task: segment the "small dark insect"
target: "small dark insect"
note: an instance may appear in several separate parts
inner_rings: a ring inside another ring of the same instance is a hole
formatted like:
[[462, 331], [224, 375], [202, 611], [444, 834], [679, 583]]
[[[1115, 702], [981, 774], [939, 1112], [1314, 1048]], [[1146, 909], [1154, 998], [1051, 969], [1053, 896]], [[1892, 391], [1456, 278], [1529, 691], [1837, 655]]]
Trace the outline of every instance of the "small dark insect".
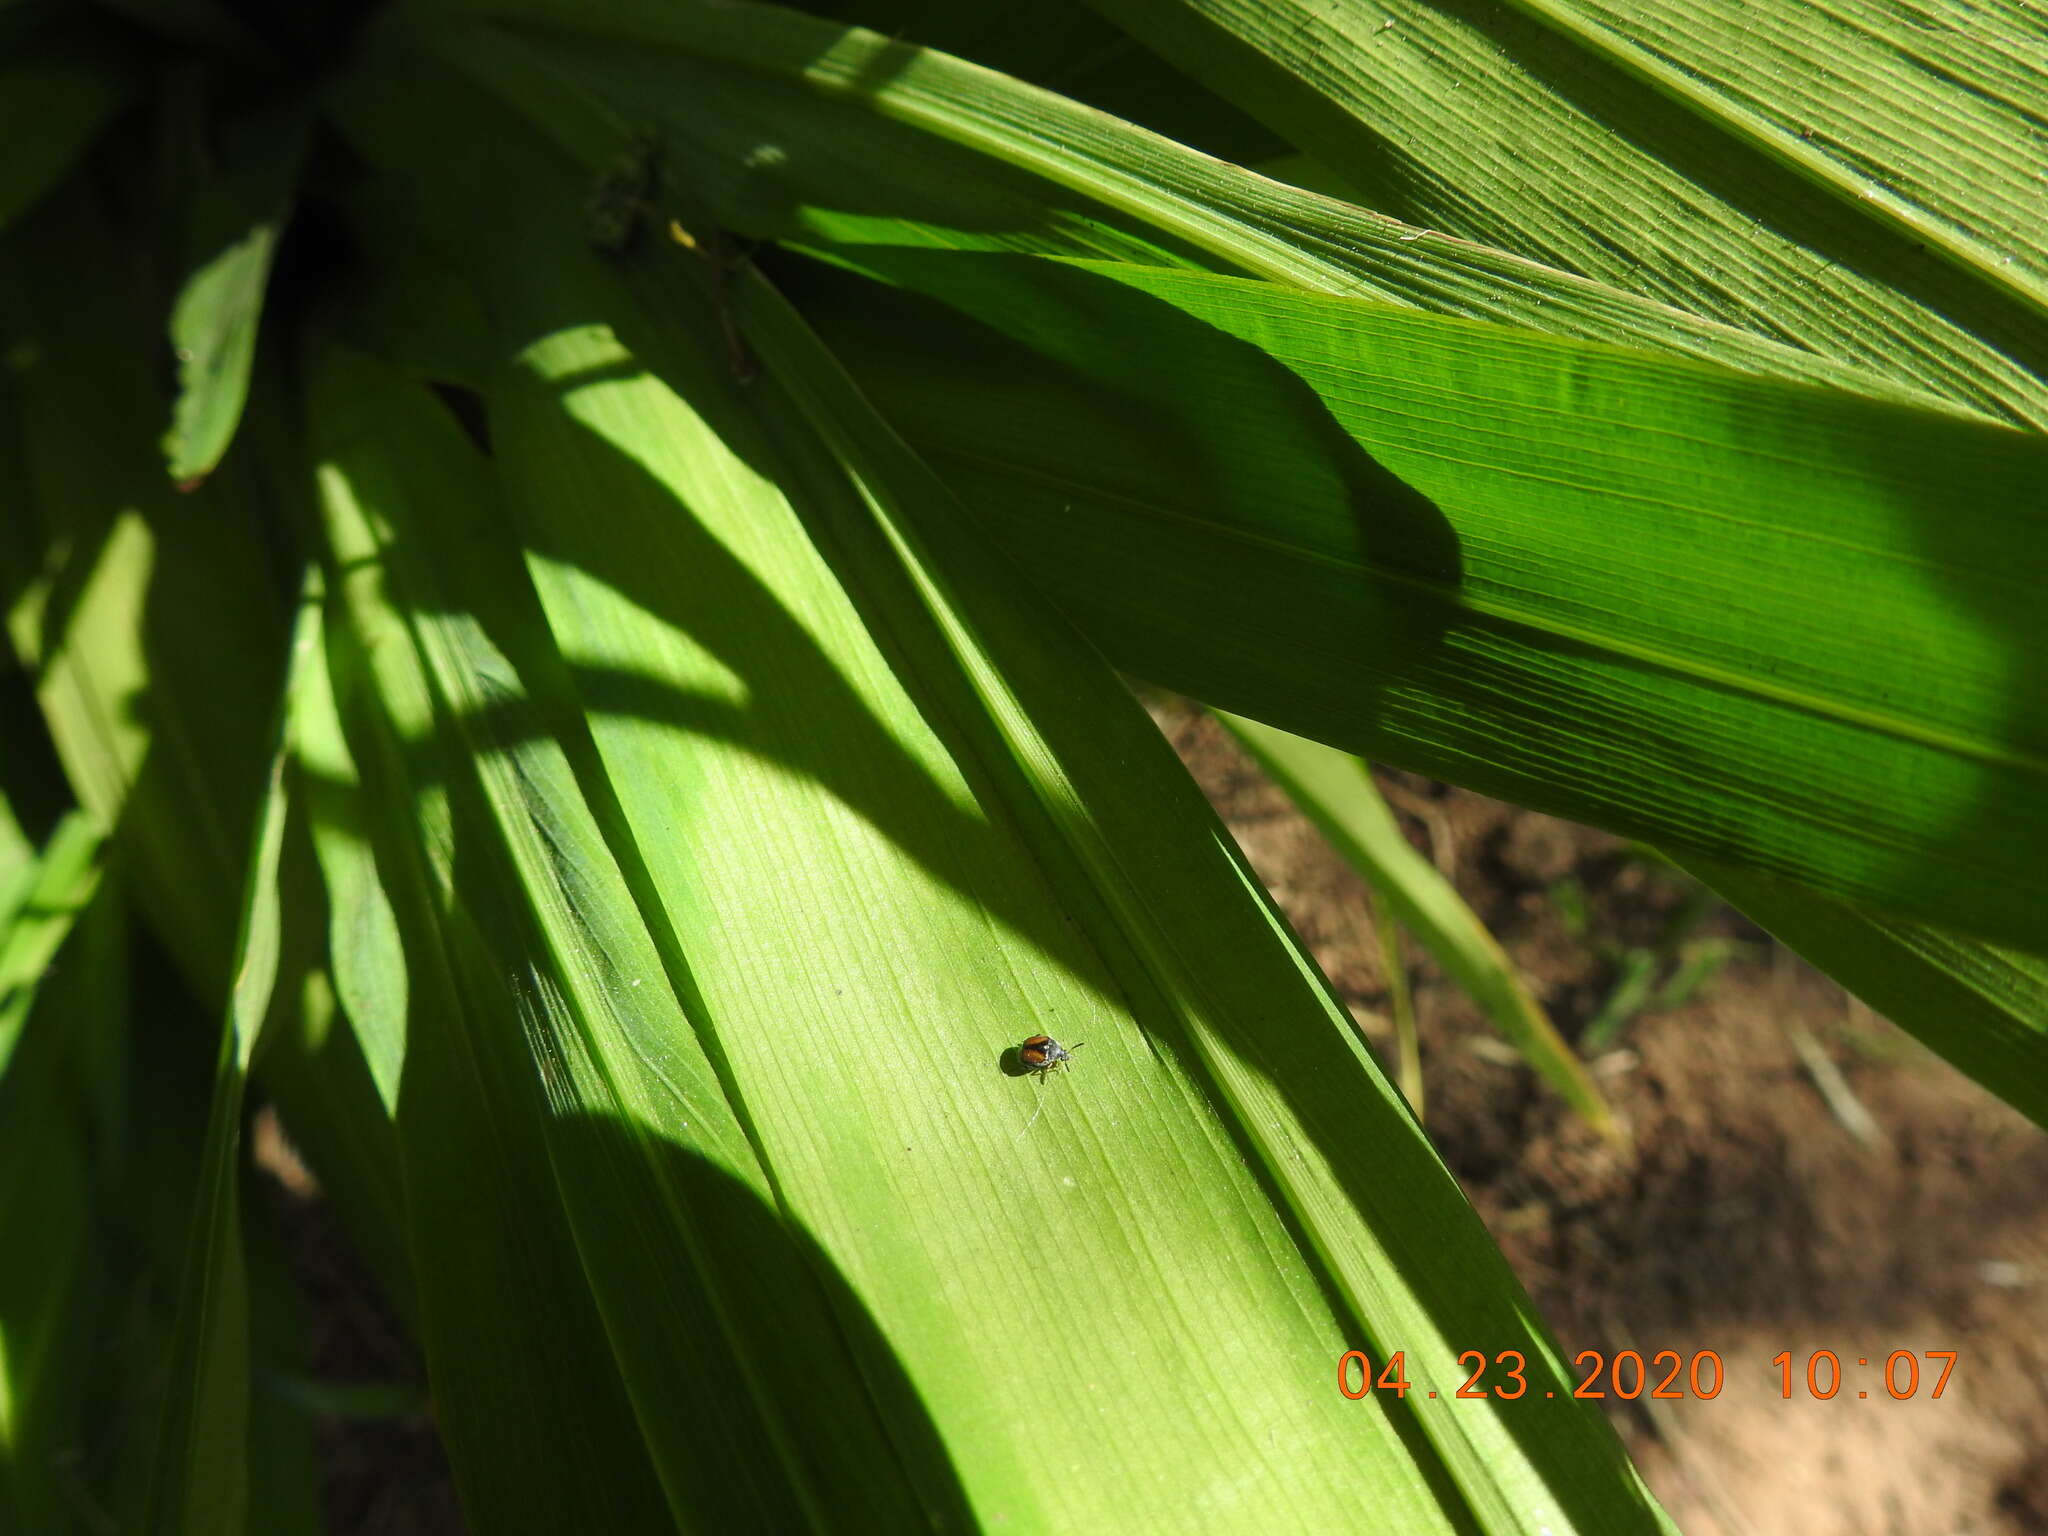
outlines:
[[[1071, 1060], [1072, 1052], [1081, 1048], [1085, 1042], [1078, 1042], [1071, 1050], [1045, 1034], [1028, 1037], [1017, 1048], [1018, 1061], [1024, 1073], [1032, 1076], [1041, 1082], [1054, 1071], [1065, 1069]], [[1038, 1106], [1017, 1139], [1028, 1133], [1044, 1110], [1045, 1101], [1040, 1099]]]
[[621, 255], [635, 243], [645, 216], [651, 211], [657, 178], [660, 143], [651, 131], [636, 134], [598, 177], [585, 204], [585, 235], [592, 246], [609, 255]]
[[1053, 1071], [1065, 1069], [1071, 1059], [1072, 1051], [1082, 1048], [1085, 1042], [1078, 1042], [1071, 1050], [1047, 1035], [1035, 1035], [1025, 1040], [1018, 1048], [1019, 1059], [1026, 1072], [1042, 1080]]

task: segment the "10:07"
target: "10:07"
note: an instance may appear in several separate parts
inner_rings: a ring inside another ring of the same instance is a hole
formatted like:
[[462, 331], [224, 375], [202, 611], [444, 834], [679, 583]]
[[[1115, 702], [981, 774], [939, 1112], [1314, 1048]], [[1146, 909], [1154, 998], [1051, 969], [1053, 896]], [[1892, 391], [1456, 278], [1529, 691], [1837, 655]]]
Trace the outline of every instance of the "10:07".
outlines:
[[[1893, 1400], [1906, 1401], [1918, 1395], [1921, 1379], [1920, 1359], [1911, 1351], [1894, 1350], [1883, 1361], [1882, 1387]], [[1843, 1387], [1842, 1361], [1833, 1350], [1819, 1350], [1808, 1355], [1804, 1367], [1805, 1383], [1809, 1396], [1822, 1400], [1833, 1399]], [[1941, 1399], [1958, 1357], [1957, 1351], [1930, 1350], [1922, 1352], [1929, 1362], [1943, 1362], [1929, 1398]], [[1791, 1351], [1782, 1351], [1770, 1361], [1781, 1370], [1781, 1398], [1790, 1399], [1794, 1394], [1794, 1361]], [[1857, 1367], [1870, 1367], [1870, 1357], [1856, 1357]], [[1871, 1394], [1867, 1388], [1854, 1393], [1858, 1399], [1867, 1399]], [[1899, 1368], [1903, 1363], [1905, 1375], [1901, 1376]]]

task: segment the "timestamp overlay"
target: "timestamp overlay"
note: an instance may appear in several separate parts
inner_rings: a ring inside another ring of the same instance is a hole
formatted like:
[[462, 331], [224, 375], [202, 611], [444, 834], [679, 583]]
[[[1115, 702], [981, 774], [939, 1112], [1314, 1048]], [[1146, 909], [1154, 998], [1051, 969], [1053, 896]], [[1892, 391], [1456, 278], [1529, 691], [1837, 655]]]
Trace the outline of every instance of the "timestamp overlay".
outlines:
[[1341, 1395], [1354, 1401], [1378, 1395], [1508, 1401], [1565, 1396], [1599, 1402], [1740, 1400], [1877, 1401], [1940, 1401], [1959, 1378], [1959, 1350], [1903, 1346], [1883, 1349], [1784, 1349], [1765, 1359], [1760, 1352], [1583, 1350], [1569, 1356], [1577, 1384], [1569, 1389], [1532, 1390], [1525, 1356], [1517, 1350], [1464, 1350], [1455, 1357], [1455, 1370], [1421, 1370], [1402, 1349], [1378, 1357], [1359, 1349], [1345, 1351], [1335, 1362], [1335, 1386]]

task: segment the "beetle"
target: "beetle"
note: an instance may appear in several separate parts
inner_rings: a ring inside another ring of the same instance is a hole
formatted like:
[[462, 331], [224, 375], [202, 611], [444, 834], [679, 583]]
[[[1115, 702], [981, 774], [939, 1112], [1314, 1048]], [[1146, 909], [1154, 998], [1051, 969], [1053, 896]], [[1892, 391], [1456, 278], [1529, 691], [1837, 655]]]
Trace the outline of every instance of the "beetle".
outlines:
[[1018, 1058], [1025, 1071], [1041, 1080], [1054, 1071], [1064, 1069], [1071, 1059], [1073, 1051], [1080, 1049], [1087, 1042], [1079, 1042], [1072, 1048], [1065, 1047], [1053, 1038], [1041, 1034], [1027, 1038], [1018, 1048]]
[[[1029, 1037], [1016, 1048], [1017, 1058], [1023, 1074], [1030, 1075], [1041, 1082], [1054, 1071], [1064, 1069], [1071, 1060], [1073, 1051], [1080, 1049], [1086, 1042], [1078, 1042], [1070, 1049], [1051, 1037], [1041, 1034]], [[1019, 1139], [1030, 1130], [1044, 1110], [1045, 1101], [1041, 1099], [1031, 1118], [1018, 1134]]]

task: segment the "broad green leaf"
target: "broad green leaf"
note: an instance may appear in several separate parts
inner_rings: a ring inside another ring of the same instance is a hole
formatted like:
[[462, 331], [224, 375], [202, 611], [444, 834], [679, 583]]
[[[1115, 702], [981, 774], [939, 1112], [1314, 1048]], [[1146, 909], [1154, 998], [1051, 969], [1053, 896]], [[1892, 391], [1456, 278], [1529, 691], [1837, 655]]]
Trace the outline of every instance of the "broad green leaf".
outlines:
[[43, 977], [79, 915], [91, 901], [99, 883], [104, 832], [91, 815], [73, 811], [62, 820], [19, 884], [19, 896], [0, 907], [0, 1076], [4, 1076]]
[[[715, 20], [614, 10], [597, 27], [775, 71], [815, 93], [811, 118], [778, 98], [765, 117], [751, 117], [749, 96], [716, 95], [712, 110], [693, 114], [675, 103], [708, 98], [701, 92], [663, 93], [657, 79], [673, 58], [626, 67], [608, 57], [594, 71], [622, 107], [687, 134], [694, 181], [708, 192], [723, 222], [785, 236], [796, 227], [841, 238], [956, 245], [1022, 244], [1041, 249], [1092, 251], [1091, 237], [1075, 235], [1075, 223], [978, 220], [956, 196], [944, 212], [886, 191], [871, 201], [875, 164], [928, 166], [940, 157], [930, 140], [939, 137], [981, 156], [999, 174], [1024, 164], [1044, 173], [1038, 200], [1051, 209], [1085, 191], [1099, 216], [1104, 185], [1116, 189], [1110, 201], [1245, 268], [1291, 282], [1367, 293], [1423, 307], [1664, 348], [1673, 345], [1745, 367], [1787, 376], [1828, 377], [1872, 393], [1926, 385], [1990, 409], [2036, 415], [2040, 387], [1922, 303], [1929, 262], [1852, 215], [1825, 208], [1778, 169], [1763, 179], [1789, 229], [1809, 232], [1822, 247], [1867, 243], [1888, 258], [1873, 270], [1898, 274], [1905, 292], [1881, 297], [1880, 308], [1907, 313], [1919, 340], [1895, 354], [1848, 305], [1817, 312], [1798, 295], [1810, 340], [1836, 326], [1834, 342], [1892, 381], [1812, 369], [1811, 360], [1732, 337], [1673, 332], [1668, 310], [1615, 311], [1612, 290], [1588, 290], [1417, 229], [1389, 226], [1337, 200], [1304, 198], [1085, 113], [1058, 99], [932, 53], [890, 48], [870, 36], [723, 8]], [[1906, 51], [1924, 98], [1916, 132], [1956, 114], [1973, 122], [2011, 99], [1993, 90], [1980, 105], [1921, 68], [1930, 54], [1955, 45], [1920, 34]], [[1545, 225], [1527, 204], [1495, 199], [1462, 210], [1490, 218], [1512, 207], [1500, 236], [1512, 248], [1525, 249], [1521, 229], [1571, 236], [1589, 207], [1608, 208], [1603, 189], [1593, 189]], [[1600, 91], [1621, 88], [1628, 107], [1654, 128], [1680, 121], [1679, 111], [1658, 109], [1648, 93], [1609, 70], [1598, 81]], [[1461, 89], [1411, 91], [1401, 111], [1460, 113], [1469, 98]], [[1463, 153], [1468, 139], [1460, 123], [1416, 141], [1425, 154]], [[1981, 377], [1957, 370], [1940, 354], [1945, 335], [1984, 366]], [[538, 0], [521, 14], [580, 28], [594, 23]], [[2010, 304], [1992, 299], [1985, 334], [2011, 333]], [[1828, 81], [1827, 71], [1772, 71], [1778, 87]], [[1795, 249], [1790, 276], [1795, 288], [1812, 289], [1813, 261]], [[860, 141], [881, 150], [856, 173], [840, 172]], [[1723, 293], [1712, 285], [1692, 290], [1687, 301], [1715, 312]], [[1654, 225], [1661, 250], [1689, 227], [1668, 217]], [[892, 138], [900, 119], [930, 130], [923, 143]], [[1830, 269], [1817, 275], [1826, 282], [1868, 287], [1859, 264], [1852, 279]], [[557, 64], [579, 57], [558, 35], [548, 45]], [[1403, 64], [1434, 68], [1429, 50], [1408, 49]], [[1988, 303], [1966, 293], [1963, 318], [1983, 317]], [[1993, 186], [2003, 196], [2014, 161], [2006, 157]], [[1377, 70], [1394, 37], [1373, 38]], [[1522, 185], [1540, 198], [1554, 183], [1533, 178]], [[2004, 45], [1996, 39], [1973, 58], [1978, 67]], [[990, 239], [989, 230], [1021, 226], [1031, 232]], [[1531, 30], [1505, 12], [1489, 24]], [[1135, 167], [1149, 183], [1131, 194], [1129, 174]], [[1417, 206], [1417, 221], [1453, 226]], [[1472, 55], [1454, 50], [1453, 69], [1472, 65]], [[1463, 23], [1438, 15], [1430, 25], [1454, 30]], [[945, 228], [943, 234], [926, 233], [920, 217]], [[1681, 154], [1680, 171], [1699, 168]], [[1520, 164], [1520, 138], [1508, 162]], [[1764, 332], [1783, 334], [1767, 316]], [[878, 204], [879, 218], [857, 211]], [[1303, 29], [1314, 37], [1320, 16]], [[738, 188], [725, 180], [737, 166]], [[905, 208], [919, 218], [890, 217]]]
[[2026, 574], [2044, 561], [2033, 510], [2048, 472], [2048, 442], [1948, 415], [1666, 359], [1213, 275], [1015, 256], [868, 250], [863, 264], [942, 299], [948, 308], [841, 290], [831, 329], [891, 418], [940, 460], [1017, 560], [1124, 669], [1317, 740], [1547, 810], [2021, 947], [2042, 946], [2048, 710], [2026, 680], [2027, 658], [2048, 644], [2048, 616]]
[[386, 1116], [395, 1119], [404, 1060], [408, 1002], [406, 959], [395, 913], [379, 872], [358, 774], [334, 699], [324, 646], [307, 657], [308, 683], [292, 693], [293, 734], [313, 844], [318, 856], [331, 928], [328, 948], [336, 991]]
[[1681, 862], [1742, 912], [1977, 1081], [2044, 1126], [2048, 1126], [2048, 963], [2041, 956], [1982, 943], [1931, 925], [1905, 923], [1814, 899], [1810, 893], [1746, 870], [1685, 857]]
[[189, 263], [170, 316], [170, 342], [178, 362], [179, 386], [165, 449], [170, 477], [188, 489], [215, 470], [234, 435], [246, 401], [271, 265], [305, 147], [308, 123], [303, 111], [263, 114], [229, 125], [223, 132], [222, 164], [210, 168], [190, 190], [185, 243]]
[[1264, 125], [1176, 70], [1088, 8], [1084, 0], [1046, 0], [1027, 9], [992, 0], [823, 0], [794, 7], [922, 47], [940, 50], [998, 72], [1045, 87], [1223, 159], [1248, 165], [1287, 151], [1286, 143]]
[[26, 834], [5, 795], [0, 793], [0, 929], [9, 924], [37, 873], [38, 852]]
[[[1957, 293], [1974, 286], [2005, 294], [2040, 320], [2048, 317], [2048, 262], [2035, 237], [2048, 153], [2037, 134], [2041, 51], [2048, 46], [2048, 24], [2029, 6], [2000, 6], [1972, 15], [1911, 16], [1867, 0], [1827, 9], [1788, 5], [1761, 12], [1721, 0], [1679, 14], [1644, 4], [1556, 4], [1538, 0], [1527, 11], [1570, 44], [1646, 82], [1711, 131], [1795, 170], [1808, 185], [1856, 212], [1866, 224], [1913, 240], [1954, 267]], [[1827, 60], [1825, 71], [1786, 67], [1791, 61]]]
[[[554, 1037], [526, 1034], [555, 1024], [549, 1004], [571, 981], [537, 939], [522, 880], [477, 782], [478, 761], [438, 684], [470, 681], [452, 655], [481, 663], [497, 689], [518, 681], [445, 585], [451, 578], [420, 533], [445, 518], [450, 538], [473, 540], [480, 519], [498, 515], [486, 471], [437, 402], [358, 357], [330, 348], [314, 378], [313, 435], [336, 582], [328, 674], [376, 820], [371, 829], [379, 873], [406, 947], [409, 1010], [397, 1120], [419, 1321], [438, 1417], [470, 1518], [476, 1525], [659, 1529], [665, 1498], [620, 1370], [672, 1370], [671, 1392], [709, 1382], [718, 1409], [658, 1437], [666, 1471], [695, 1466], [711, 1483], [706, 1510], [788, 1516], [759, 1480], [774, 1459], [746, 1440], [751, 1421], [729, 1362], [654, 1347], [677, 1332], [718, 1351], [687, 1256], [662, 1253], [664, 1201], [613, 1171], [638, 1162], [638, 1149], [549, 1101], [568, 1087]], [[577, 1202], [599, 1254], [597, 1298], [552, 1163], [551, 1133], [568, 1155], [597, 1161], [603, 1210]], [[645, 1333], [612, 1342], [621, 1285], [637, 1280]], [[373, 928], [335, 930], [344, 948], [380, 943]], [[338, 971], [375, 960], [375, 953], [336, 955]], [[398, 527], [403, 570], [388, 568]]]
[[[275, 713], [278, 738], [253, 844], [235, 970], [219, 1046], [213, 1102], [203, 1149], [169, 1368], [170, 1387], [159, 1430], [144, 1529], [154, 1532], [240, 1532], [248, 1519], [251, 1349], [248, 1286], [242, 1234], [240, 1149], [246, 1082], [262, 1026], [271, 1009], [284, 921], [278, 887], [289, 802], [284, 783], [289, 751], [282, 701]], [[304, 606], [294, 637], [292, 678], [302, 677], [302, 658], [319, 642], [318, 608], [310, 599]]]
[[52, 740], [79, 802], [114, 831], [144, 907], [202, 995], [224, 996], [233, 950], [236, 906], [286, 639], [275, 581], [266, 565], [260, 494], [233, 469], [191, 497], [171, 492], [152, 447], [164, 405], [135, 349], [152, 324], [117, 234], [82, 188], [70, 188], [7, 237], [0, 273], [0, 410], [20, 461], [0, 557], [0, 598], [15, 651], [32, 674]]
[[[1962, 1068], [2031, 1113], [2038, 1111], [2028, 1047], [2042, 1013], [2028, 958], [1939, 928], [1876, 918], [1803, 889], [1751, 873], [1738, 876], [1747, 887], [1770, 891], [1773, 931], [1801, 935], [1795, 947]], [[1046, 469], [1070, 487], [1055, 498], [1030, 496], [1014, 517], [1014, 550], [1054, 594], [1072, 593], [1086, 570], [1062, 538], [1063, 529], [1099, 546], [1103, 519], [1088, 527], [1072, 498], [1073, 446], [1114, 416], [1095, 403], [1077, 433], [1070, 419], [1045, 433], [1064, 448], [1063, 461]], [[1190, 652], [1142, 634], [1143, 615], [1132, 615], [1118, 584], [1155, 580], [1161, 549], [1134, 526], [1122, 557], [1132, 560], [1124, 576], [1092, 576], [1075, 612], [1103, 619], [1095, 634], [1136, 669], [1167, 653], [1184, 662]], [[892, 328], [886, 307], [877, 313], [869, 300], [870, 328], [892, 336], [886, 369], [864, 374], [895, 405], [919, 397], [897, 420], [915, 430], [932, 431], [937, 420], [971, 411], [978, 391], [955, 372], [935, 388], [933, 375], [902, 391], [911, 378], [900, 337], [935, 335], [930, 323]], [[1321, 636], [1302, 628], [1275, 634], [1273, 616], [1285, 612], [1284, 598], [1245, 611], [1245, 627], [1233, 651], [1217, 650], [1222, 664], [1240, 667], [1247, 635], [1268, 646], [1321, 646]], [[985, 509], [1004, 506], [1006, 492], [983, 473], [986, 433], [948, 425], [923, 441], [962, 445], [962, 472], [984, 493], [975, 503]], [[1797, 605], [1803, 631], [1831, 599], [1866, 593], [1860, 584], [1845, 590], [1820, 580], [1807, 587], [1802, 562], [1787, 569], [1785, 591], [1815, 598]], [[1534, 574], [1548, 557], [1561, 596], [1576, 597], [1587, 568], [1574, 555], [1531, 549], [1518, 563]], [[1010, 422], [1037, 419], [1018, 405], [1013, 393], [995, 404], [987, 419], [1015, 442]], [[2022, 903], [2009, 910], [2024, 946], [2039, 947], [2038, 906]], [[1155, 499], [1155, 486], [1172, 481], [1176, 455], [1147, 459], [1158, 470], [1137, 498]], [[1215, 671], [1179, 674], [1191, 692], [1215, 684]], [[1757, 617], [1752, 603], [1725, 615], [1729, 628], [1748, 625]], [[1270, 707], [1268, 690], [1236, 694], [1251, 709]], [[1847, 612], [1847, 633], [1856, 633], [1878, 610]], [[1301, 730], [1327, 730], [1327, 721], [1301, 713], [1291, 717]], [[1389, 757], [1412, 748], [1412, 742], [1376, 741]], [[1212, 637], [1217, 611], [1205, 596], [1205, 630]], [[1149, 356], [1150, 342], [1129, 342], [1128, 356]], [[1211, 422], [1195, 424], [1196, 437], [1205, 442], [1215, 436]], [[1146, 401], [1170, 396], [1156, 384], [1141, 391]], [[1806, 644], [1803, 632], [1780, 641], [1788, 651]], [[1124, 516], [1125, 486], [1106, 518]], [[1880, 785], [1875, 804], [1895, 803], [1889, 786]], [[1963, 996], [1949, 996], [1956, 974], [1966, 978]], [[1283, 663], [1265, 679], [1287, 687]], [[1876, 679], [1884, 694], [1893, 694], [1896, 676]], [[1738, 874], [1722, 865], [1722, 882], [1732, 890]], [[1569, 812], [1598, 820], [1599, 810], [1571, 806]], [[1470, 769], [1454, 762], [1439, 769], [1454, 777]], [[998, 367], [994, 375], [1015, 379], [1024, 370]], [[1503, 787], [1510, 795], [1529, 795], [1527, 784]], [[1996, 837], [2005, 829], [1994, 816], [1987, 823]], [[1091, 308], [1089, 326], [1103, 323]]]
[[[630, 1091], [648, 1058], [687, 1065], [711, 1045], [850, 1354], [879, 1386], [873, 1400], [926, 1505], [955, 1521], [1051, 1528], [1175, 1524], [1350, 1529], [1362, 1508], [1395, 1529], [1659, 1528], [1602, 1425], [1573, 1411], [1567, 1375], [1444, 1171], [1155, 731], [1098, 658], [1001, 571], [930, 473], [889, 434], [803, 328], [744, 268], [721, 279], [700, 254], [653, 243], [612, 262], [590, 250], [579, 209], [616, 142], [574, 174], [483, 112], [457, 114], [476, 138], [422, 137], [367, 103], [393, 100], [390, 77], [369, 76], [342, 116], [356, 150], [388, 177], [412, 176], [421, 227], [479, 276], [515, 369], [491, 389], [489, 433], [554, 647], [588, 713], [588, 748], [562, 724], [552, 745], [518, 725], [554, 717], [550, 656], [498, 611], [516, 587], [488, 570], [485, 514], [447, 515], [448, 495], [386, 479], [354, 493], [396, 524], [385, 558], [442, 545], [442, 580], [481, 584], [465, 601], [408, 601], [452, 720], [479, 735], [481, 786], [522, 874], [491, 889], [525, 894], [548, 955], [526, 1007], [554, 1105], [678, 1147], [705, 1131]], [[1533, 1385], [1526, 1413], [1456, 1412], [1456, 1350], [1479, 1335], [1517, 1339]], [[1348, 1342], [1406, 1361], [1443, 1399], [1348, 1403], [1319, 1386]], [[1089, 1044], [1063, 1079], [1037, 1086], [999, 1071], [1003, 1051], [1035, 1031]], [[598, 1168], [551, 1147], [568, 1208], [613, 1199]], [[602, 1230], [577, 1228], [598, 1296], [620, 1295]], [[1056, 1328], [1019, 1337], [1017, 1285], [1056, 1304]], [[721, 290], [761, 367], [747, 387], [718, 308]], [[595, 989], [578, 962], [579, 932], [612, 934]], [[698, 1233], [696, 1251], [715, 1285], [738, 1254]], [[470, 238], [488, 208], [517, 261]], [[805, 1423], [806, 1408], [765, 1392], [755, 1401]], [[397, 408], [380, 404], [378, 443], [397, 441]], [[1110, 1268], [1125, 1277], [1113, 1306], [1093, 1296]], [[1205, 1382], [1202, 1414], [1182, 1412], [1193, 1371]], [[479, 647], [464, 612], [505, 644]], [[669, 1201], [685, 1238], [700, 1216]], [[572, 926], [553, 892], [578, 891]]]
[[[280, 877], [288, 924], [275, 1001], [252, 1069], [263, 1093], [279, 1107], [294, 1142], [318, 1171], [323, 1197], [376, 1278], [386, 1302], [408, 1325], [417, 1317], [409, 1264], [403, 1178], [393, 1117], [404, 1042], [405, 963], [369, 840], [370, 815], [334, 709], [324, 645], [301, 657], [304, 675], [288, 696], [294, 777], [289, 791], [303, 812], [289, 823]], [[260, 370], [235, 455], [281, 522], [311, 535], [319, 526], [314, 480], [292, 384], [273, 366]]]
[[[1036, 251], [1216, 267], [1307, 288], [1699, 357], [1774, 376], [1834, 382], [1863, 392], [1929, 399], [1924, 387], [1847, 366], [1619, 289], [1264, 178], [1055, 94], [937, 52], [768, 6], [625, 0], [595, 10], [566, 0], [447, 0], [392, 12], [391, 22], [541, 119], [584, 154], [634, 128], [656, 128], [671, 141], [689, 186], [722, 225], [746, 234], [817, 241]], [[425, 22], [444, 8], [515, 19], [532, 29]], [[2012, 379], [2004, 401], [2033, 400], [2025, 379]]]
[[1828, 8], [1724, 3], [1678, 10], [1638, 4], [1540, 0], [1483, 10], [1403, 0], [1090, 0], [1104, 14], [1346, 176], [1365, 206], [1785, 342], [1940, 396], [2038, 425], [2048, 421], [2048, 285], [2029, 237], [2048, 163], [2026, 85], [2048, 45], [2048, 26], [2024, 9], [1996, 7], [1969, 23], [1907, 15], [1876, 0]]
[[1373, 783], [1368, 765], [1353, 756], [1251, 721], [1219, 712], [1219, 718], [1371, 886], [1378, 901], [1383, 901], [1506, 1037], [1588, 1123], [1612, 1139], [1623, 1135], [1597, 1087], [1515, 971], [1507, 955], [1443, 875], [1408, 843]]
[[173, 974], [152, 947], [130, 945], [127, 894], [110, 878], [82, 908], [77, 901], [99, 872], [78, 862], [91, 820], [82, 813], [52, 837], [38, 900], [19, 915], [22, 928], [37, 930], [26, 947], [8, 944], [9, 969], [42, 950], [50, 923], [70, 930], [55, 958], [9, 997], [34, 994], [0, 1080], [0, 1230], [8, 1235], [0, 1250], [0, 1529], [38, 1532], [140, 1530], [159, 1418], [211, 1074], [195, 1046], [206, 1039]]
[[[395, 1127], [349, 1015], [336, 1002], [331, 976], [316, 968], [299, 977], [297, 996], [279, 995], [280, 1014], [266, 1024], [256, 1079], [264, 1096], [277, 1105], [293, 1143], [318, 1175], [322, 1194], [377, 1283], [383, 1300], [408, 1328], [416, 1327], [417, 1305], [409, 1257], [405, 1186]], [[287, 909], [294, 922], [318, 925], [322, 938], [352, 936], [352, 931], [329, 927], [317, 863], [310, 848], [293, 846], [298, 829], [289, 829], [284, 875]], [[299, 793], [308, 793], [302, 777]]]
[[[34, 880], [39, 856], [38, 850], [13, 802], [10, 785], [0, 786], [0, 926], [10, 922], [28, 884]], [[9, 674], [14, 665], [11, 646], [0, 651], [0, 687], [11, 688], [15, 680]], [[10, 767], [8, 779], [17, 777]]]
[[[654, 135], [671, 186], [687, 185], [719, 224], [749, 235], [808, 235], [862, 243], [1066, 250], [1149, 261], [1207, 261], [1198, 248], [1122, 213], [1087, 190], [1061, 188], [1025, 168], [956, 148], [913, 125], [897, 123], [817, 97], [800, 80], [782, 79], [677, 50], [651, 53], [645, 45], [524, 36], [472, 24], [428, 31], [407, 45], [427, 47], [504, 96], [507, 103], [562, 135], [587, 159], [611, 159], [621, 138], [638, 129]], [[393, 13], [392, 27], [413, 21], [413, 13]]]

